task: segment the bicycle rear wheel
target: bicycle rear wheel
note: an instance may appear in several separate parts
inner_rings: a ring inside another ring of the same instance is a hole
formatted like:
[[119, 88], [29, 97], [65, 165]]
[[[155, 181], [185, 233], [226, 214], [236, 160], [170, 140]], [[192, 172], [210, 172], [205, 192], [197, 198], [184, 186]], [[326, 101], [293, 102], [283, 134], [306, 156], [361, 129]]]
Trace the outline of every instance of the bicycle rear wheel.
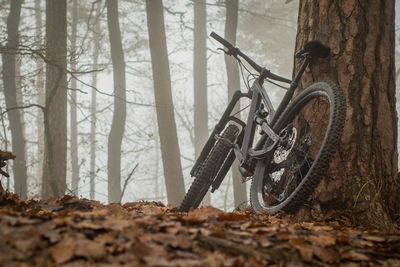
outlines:
[[192, 207], [197, 208], [200, 204], [208, 190], [218, 172], [226, 159], [231, 149], [234, 142], [239, 134], [239, 129], [236, 125], [230, 124], [225, 130], [221, 136], [217, 141], [207, 157], [199, 169], [198, 174], [195, 178], [179, 207], [179, 211], [183, 212], [187, 212]]
[[257, 213], [269, 211], [272, 215], [282, 210], [288, 212], [295, 212], [312, 193], [327, 170], [339, 144], [344, 125], [346, 114], [346, 103], [344, 95], [341, 89], [331, 82], [318, 82], [313, 84], [299, 94], [287, 107], [278, 120], [274, 128], [278, 130], [281, 140], [270, 157], [257, 162], [250, 190], [250, 200], [253, 211]]

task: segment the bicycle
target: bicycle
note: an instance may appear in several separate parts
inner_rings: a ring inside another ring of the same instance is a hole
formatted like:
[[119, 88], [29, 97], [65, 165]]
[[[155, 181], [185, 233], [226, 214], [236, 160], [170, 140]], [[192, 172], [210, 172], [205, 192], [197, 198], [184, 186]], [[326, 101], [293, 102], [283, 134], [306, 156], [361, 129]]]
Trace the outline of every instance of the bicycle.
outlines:
[[[227, 49], [219, 48], [227, 54], [236, 58], [240, 66], [250, 72], [241, 61], [242, 58], [255, 70], [259, 73], [251, 87], [247, 83], [248, 93], [236, 91], [218, 123], [217, 123], [192, 169], [190, 173], [194, 179], [179, 208], [181, 212], [186, 212], [192, 207], [197, 208], [210, 187], [212, 193], [220, 186], [235, 159], [239, 161], [239, 170], [242, 175], [242, 183], [251, 179], [250, 194], [250, 204], [255, 213], [269, 212], [274, 214], [280, 211], [295, 212], [312, 193], [327, 170], [339, 144], [346, 116], [346, 101], [343, 92], [339, 86], [330, 81], [322, 81], [314, 83], [293, 97], [301, 77], [314, 58], [327, 58], [331, 49], [317, 40], [307, 42], [302, 49], [296, 52], [295, 58], [303, 60], [293, 80], [277, 75], [261, 66], [213, 31], [210, 35]], [[275, 81], [290, 84], [279, 106], [275, 110], [263, 85], [265, 81], [278, 85]], [[249, 113], [246, 123], [230, 113], [242, 97], [250, 98]], [[260, 132], [256, 134], [256, 126], [260, 128]]]

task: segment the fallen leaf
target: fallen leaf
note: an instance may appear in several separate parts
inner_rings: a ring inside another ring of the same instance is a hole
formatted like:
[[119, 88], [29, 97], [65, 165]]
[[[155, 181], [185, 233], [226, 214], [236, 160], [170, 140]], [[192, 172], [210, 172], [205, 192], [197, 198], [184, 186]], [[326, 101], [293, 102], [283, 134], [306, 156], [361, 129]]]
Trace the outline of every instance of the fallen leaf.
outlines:
[[328, 263], [332, 263], [337, 262], [340, 258], [339, 259], [339, 255], [335, 250], [328, 248], [323, 248], [315, 246], [313, 246], [312, 249], [314, 255], [315, 255], [324, 262]]
[[221, 210], [210, 206], [207, 207], [198, 209], [194, 209], [190, 210], [188, 214], [184, 217], [185, 220], [191, 222], [202, 222], [208, 220], [206, 219], [214, 218], [218, 217], [220, 214], [225, 213]]
[[316, 236], [310, 236], [309, 238], [311, 242], [315, 245], [322, 247], [326, 247], [333, 246], [336, 244], [336, 238], [334, 235], [326, 233], [322, 233]]
[[66, 262], [72, 258], [74, 254], [74, 245], [72, 240], [71, 239], [67, 239], [58, 243], [58, 244], [51, 248], [51, 253], [52, 257], [58, 265]]
[[344, 259], [356, 261], [368, 261], [371, 259], [367, 255], [360, 253], [354, 250], [350, 250], [340, 255], [341, 259]]

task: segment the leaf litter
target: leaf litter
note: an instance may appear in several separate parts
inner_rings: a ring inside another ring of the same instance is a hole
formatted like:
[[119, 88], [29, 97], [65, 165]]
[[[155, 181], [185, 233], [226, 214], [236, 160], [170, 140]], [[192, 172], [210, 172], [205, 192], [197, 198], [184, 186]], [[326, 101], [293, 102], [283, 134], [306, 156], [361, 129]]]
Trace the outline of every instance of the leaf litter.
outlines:
[[45, 201], [22, 201], [13, 195], [9, 201], [0, 206], [0, 266], [199, 266], [349, 266], [400, 266], [400, 234], [374, 231], [354, 227], [341, 221], [319, 222], [296, 222], [286, 215], [253, 214], [250, 210], [243, 211], [225, 212], [213, 207], [193, 209], [186, 213], [180, 213], [175, 209], [158, 202], [141, 202], [104, 205], [99, 202], [69, 196]]

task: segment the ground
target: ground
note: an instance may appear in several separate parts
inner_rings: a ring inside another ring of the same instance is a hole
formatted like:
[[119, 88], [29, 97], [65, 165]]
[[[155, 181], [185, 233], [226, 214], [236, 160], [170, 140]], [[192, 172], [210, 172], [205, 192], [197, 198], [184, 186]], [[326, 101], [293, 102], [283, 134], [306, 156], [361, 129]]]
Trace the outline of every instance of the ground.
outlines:
[[154, 202], [143, 202], [103, 205], [98, 202], [66, 196], [60, 199], [50, 199], [46, 201], [22, 201], [12, 194], [0, 203], [0, 266], [7, 266], [165, 266], [329, 266], [333, 265], [348, 266], [400, 266], [400, 234], [383, 232], [352, 227], [345, 218], [327, 221], [313, 222], [294, 222], [289, 215], [255, 215], [248, 211], [225, 212], [212, 207], [191, 210], [189, 213], [179, 213], [177, 209]]

